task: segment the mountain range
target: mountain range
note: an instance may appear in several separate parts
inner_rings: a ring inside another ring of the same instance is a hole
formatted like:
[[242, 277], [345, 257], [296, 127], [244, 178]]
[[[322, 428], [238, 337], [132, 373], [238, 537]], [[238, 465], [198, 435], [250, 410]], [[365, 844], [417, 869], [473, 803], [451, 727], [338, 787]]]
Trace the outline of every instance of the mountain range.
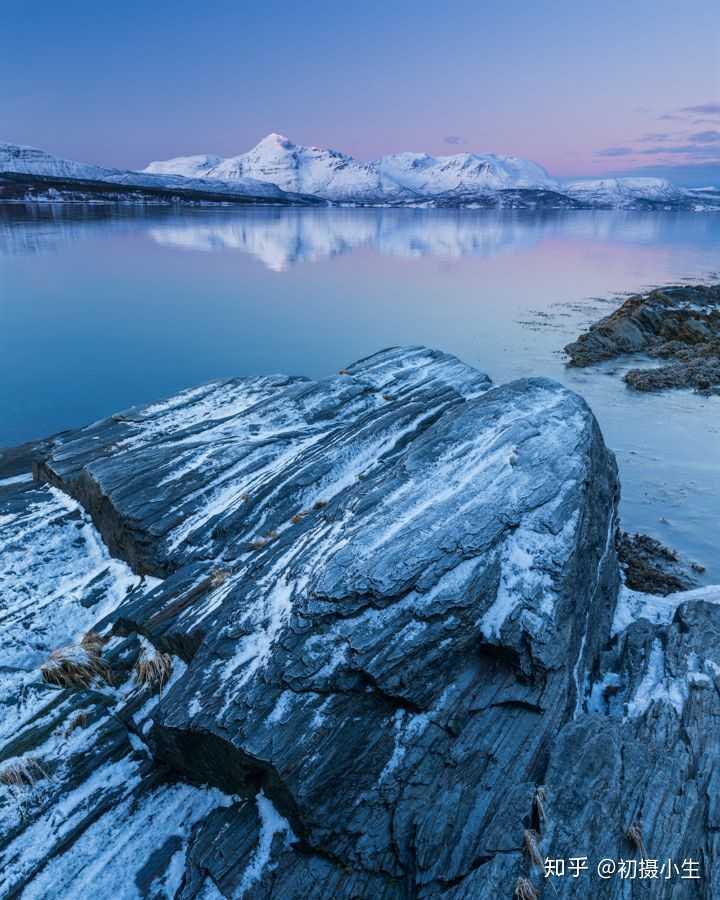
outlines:
[[513, 156], [466, 153], [435, 157], [422, 153], [403, 152], [364, 163], [335, 150], [297, 145], [283, 135], [272, 133], [246, 153], [227, 158], [206, 154], [152, 162], [141, 172], [112, 169], [60, 159], [36, 148], [0, 143], [0, 200], [119, 201], [296, 205], [407, 206], [454, 207], [684, 209], [720, 209], [720, 191], [695, 191], [682, 189], [662, 178], [615, 178], [562, 181], [551, 177], [540, 164]]
[[231, 203], [249, 203], [294, 205], [319, 204], [323, 202], [314, 198], [290, 194], [271, 183], [236, 176], [229, 184], [217, 178], [203, 179], [188, 177], [178, 174], [153, 174], [108, 168], [61, 159], [36, 148], [0, 142], [0, 201], [140, 202]]

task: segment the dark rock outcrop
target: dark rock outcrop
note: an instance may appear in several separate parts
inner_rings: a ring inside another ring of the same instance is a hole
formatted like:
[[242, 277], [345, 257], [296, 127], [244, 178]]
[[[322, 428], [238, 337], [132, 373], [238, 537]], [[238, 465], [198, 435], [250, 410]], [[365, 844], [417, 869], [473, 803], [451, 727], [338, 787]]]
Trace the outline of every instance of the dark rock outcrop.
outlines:
[[717, 393], [720, 389], [720, 285], [700, 286], [671, 286], [632, 297], [613, 313], [596, 323], [576, 341], [564, 347], [573, 366], [587, 366], [624, 355], [641, 353], [662, 360], [671, 361], [657, 367], [631, 370], [625, 374], [625, 382], [635, 390], [650, 391], [671, 388], [691, 388], [704, 393]]
[[[717, 679], [720, 614], [710, 590], [658, 599], [621, 589], [616, 549], [618, 488], [616, 466], [583, 400], [549, 380], [529, 379], [494, 388], [483, 374], [442, 353], [414, 348], [382, 352], [320, 382], [277, 376], [211, 384], [51, 440], [34, 460], [36, 482], [16, 473], [0, 482], [3, 567], [0, 572], [18, 652], [7, 674], [13, 738], [0, 744], [0, 769], [31, 755], [52, 776], [0, 797], [0, 854], [7, 896], [139, 896], [283, 898], [510, 898], [520, 876], [554, 897], [528, 850], [553, 857], [634, 855], [625, 835], [638, 818], [652, 854], [702, 857], [702, 888], [643, 882], [634, 897], [709, 897], [717, 880], [712, 757], [720, 739]], [[103, 656], [114, 677], [88, 691], [42, 684], [36, 669], [58, 642], [74, 640], [91, 626], [104, 637]], [[627, 882], [555, 878], [557, 896], [626, 897]], [[139, 658], [172, 662], [172, 677], [160, 692], [141, 680]], [[36, 602], [57, 582], [52, 633], [42, 637], [49, 606]], [[69, 752], [65, 730], [82, 710], [83, 739]], [[28, 544], [50, 550], [28, 561], [21, 552]], [[36, 641], [25, 653], [22, 630]]]
[[697, 587], [699, 583], [696, 575], [705, 571], [702, 566], [693, 562], [687, 563], [681, 560], [676, 552], [648, 535], [623, 532], [618, 536], [618, 556], [623, 571], [625, 585], [634, 590], [663, 596]]

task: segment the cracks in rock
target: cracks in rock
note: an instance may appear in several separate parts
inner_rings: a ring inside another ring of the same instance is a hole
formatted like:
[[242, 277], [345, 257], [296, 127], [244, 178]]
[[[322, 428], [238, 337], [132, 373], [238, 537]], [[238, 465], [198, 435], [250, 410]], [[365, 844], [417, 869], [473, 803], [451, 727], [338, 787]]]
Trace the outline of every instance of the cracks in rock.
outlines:
[[415, 714], [419, 714], [425, 711], [423, 707], [404, 697], [389, 692], [382, 688], [375, 678], [370, 673], [363, 669], [356, 670], [362, 684], [369, 688], [372, 693], [383, 700], [395, 710], [402, 709]]
[[303, 838], [308, 829], [301, 816], [297, 802], [275, 767], [269, 762], [250, 755], [229, 741], [206, 729], [183, 729], [155, 723], [150, 733], [150, 744], [155, 758], [186, 777], [189, 782], [214, 785], [228, 795], [255, 796], [261, 789], [284, 817], [288, 819], [294, 832], [299, 838]]
[[516, 708], [542, 715], [546, 712], [545, 708], [538, 704], [529, 701], [518, 699], [508, 699], [491, 703], [482, 709], [495, 708]]
[[[346, 872], [355, 872], [373, 877], [382, 877], [394, 881], [399, 884], [403, 882], [404, 876], [381, 868], [373, 869], [360, 865], [357, 860], [348, 861], [338, 856], [331, 851], [310, 843], [305, 839], [301, 839], [292, 845], [294, 851], [305, 856], [321, 859]], [[357, 832], [356, 837], [362, 837], [362, 832]]]
[[497, 855], [505, 854], [509, 855], [519, 853], [519, 850], [509, 850], [507, 851], [494, 851], [478, 855], [476, 858], [471, 861], [466, 870], [460, 875], [447, 879], [437, 878], [436, 881], [442, 891], [446, 892], [462, 884], [466, 878], [485, 865], [493, 861]]

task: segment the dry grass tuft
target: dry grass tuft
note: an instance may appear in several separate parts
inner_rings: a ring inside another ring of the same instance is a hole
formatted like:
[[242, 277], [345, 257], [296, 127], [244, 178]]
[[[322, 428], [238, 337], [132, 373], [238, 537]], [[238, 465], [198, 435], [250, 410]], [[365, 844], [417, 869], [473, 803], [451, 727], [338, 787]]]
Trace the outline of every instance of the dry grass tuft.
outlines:
[[538, 786], [533, 799], [533, 805], [537, 818], [538, 824], [541, 826], [546, 821], [545, 802], [547, 794], [545, 786]]
[[85, 728], [87, 724], [87, 713], [81, 712], [75, 715], [69, 722], [64, 731], [64, 736], [66, 737], [70, 736], [73, 732], [79, 728]]
[[319, 510], [325, 508], [328, 504], [328, 502], [324, 500], [317, 500], [313, 505], [312, 509], [315, 510]]
[[213, 588], [223, 585], [231, 573], [227, 570], [221, 569], [214, 569], [210, 576], [210, 586]]
[[387, 394], [383, 394], [382, 397], [384, 401], [388, 402], [392, 402], [395, 398], [391, 395]]
[[27, 757], [8, 764], [0, 771], [0, 783], [4, 784], [14, 790], [25, 787], [32, 787], [38, 780], [49, 777], [40, 763], [35, 759], [31, 757]]
[[95, 680], [103, 680], [108, 684], [112, 684], [111, 670], [100, 654], [105, 641], [92, 631], [85, 635], [80, 644], [70, 645], [55, 650], [41, 667], [40, 671], [43, 679], [46, 683], [65, 688], [88, 689]]
[[339, 376], [340, 375], [346, 376], [351, 374], [350, 373], [347, 369], [343, 368], [338, 371]]
[[275, 530], [270, 530], [260, 537], [250, 541], [248, 545], [250, 550], [259, 550], [265, 547], [270, 542], [275, 540], [279, 537], [279, 533]]
[[519, 900], [537, 900], [538, 894], [534, 886], [530, 880], [524, 877], [519, 877], [517, 880], [513, 896]]
[[38, 760], [31, 757], [26, 757], [7, 764], [0, 771], [0, 783], [6, 785], [18, 806], [22, 819], [26, 819], [27, 815], [23, 800], [24, 791], [31, 789], [41, 779], [50, 777]]
[[542, 856], [539, 850], [538, 841], [539, 836], [536, 831], [530, 829], [524, 830], [524, 840], [525, 848], [533, 865], [537, 866], [541, 869], [543, 869], [544, 864]]
[[300, 524], [303, 520], [310, 512], [306, 510], [302, 510], [298, 513], [297, 513], [292, 517], [291, 522], [294, 524]]
[[240, 494], [240, 498], [243, 502], [247, 502], [250, 499], [249, 494], [243, 492], [243, 493]]
[[137, 682], [141, 686], [148, 687], [152, 693], [162, 690], [172, 674], [173, 664], [171, 655], [152, 649], [143, 649], [135, 664], [134, 669]]
[[103, 637], [95, 631], [89, 630], [83, 637], [80, 642], [80, 646], [88, 651], [97, 655], [101, 655], [103, 649], [107, 641], [107, 639]]
[[628, 840], [640, 853], [642, 859], [647, 859], [647, 852], [642, 831], [642, 825], [640, 819], [636, 819], [626, 831], [626, 836]]

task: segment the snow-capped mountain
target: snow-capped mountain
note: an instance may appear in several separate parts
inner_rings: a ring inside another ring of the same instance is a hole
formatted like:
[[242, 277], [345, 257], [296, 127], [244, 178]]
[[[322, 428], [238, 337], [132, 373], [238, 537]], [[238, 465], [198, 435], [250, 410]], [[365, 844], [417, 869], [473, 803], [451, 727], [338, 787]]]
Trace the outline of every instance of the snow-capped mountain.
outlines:
[[154, 174], [172, 174], [222, 180], [229, 183], [236, 179], [251, 178], [277, 185], [285, 190], [314, 195], [334, 202], [373, 203], [421, 200], [451, 195], [484, 195], [503, 190], [558, 190], [559, 184], [538, 164], [515, 157], [465, 153], [449, 156], [435, 157], [420, 153], [400, 153], [369, 162], [361, 162], [339, 151], [296, 145], [283, 135], [270, 134], [247, 153], [225, 159], [212, 156], [192, 156], [151, 163], [143, 172]]
[[7, 172], [64, 178], [96, 180], [102, 180], [112, 174], [117, 174], [117, 170], [108, 169], [58, 158], [42, 150], [28, 146], [6, 143], [0, 143], [0, 172]]
[[99, 185], [113, 185], [124, 188], [137, 189], [154, 192], [159, 196], [169, 193], [196, 199], [195, 195], [217, 195], [218, 200], [249, 198], [266, 201], [293, 202], [303, 199], [289, 195], [279, 187], [269, 182], [240, 177], [226, 183], [220, 179], [201, 179], [174, 174], [153, 174], [108, 168], [62, 159], [33, 147], [0, 142], [0, 180], [5, 176], [17, 176], [16, 181], [24, 175], [31, 179], [42, 179], [47, 188], [68, 190], [70, 185], [75, 191]]
[[571, 197], [595, 206], [607, 206], [615, 208], [634, 207], [639, 203], [662, 204], [666, 203], [674, 205], [686, 199], [687, 194], [665, 179], [653, 177], [619, 177], [617, 178], [593, 179], [565, 183], [562, 189]]
[[682, 190], [661, 178], [611, 178], [559, 182], [534, 162], [511, 156], [467, 153], [436, 157], [421, 153], [399, 153], [364, 163], [338, 151], [297, 145], [282, 135], [270, 134], [247, 153], [228, 158], [204, 154], [151, 163], [141, 172], [113, 169], [61, 159], [36, 148], [0, 142], [0, 201], [160, 202], [165, 203], [252, 203], [290, 205], [341, 205], [553, 209], [621, 208], [626, 209], [678, 208], [701, 210], [720, 210], [720, 193]]

